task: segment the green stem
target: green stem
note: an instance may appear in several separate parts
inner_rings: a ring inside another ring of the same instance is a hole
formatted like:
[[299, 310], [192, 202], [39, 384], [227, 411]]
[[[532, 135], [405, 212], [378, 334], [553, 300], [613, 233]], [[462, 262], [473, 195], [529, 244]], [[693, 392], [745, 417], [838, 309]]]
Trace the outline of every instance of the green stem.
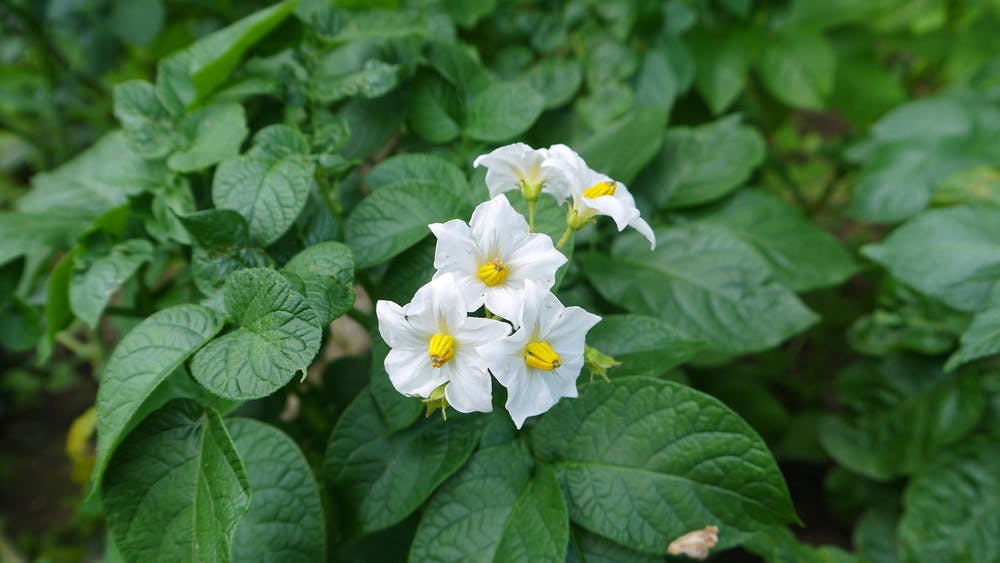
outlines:
[[561, 251], [565, 244], [569, 242], [573, 235], [575, 231], [572, 227], [568, 227], [560, 239], [555, 245], [555, 249]]

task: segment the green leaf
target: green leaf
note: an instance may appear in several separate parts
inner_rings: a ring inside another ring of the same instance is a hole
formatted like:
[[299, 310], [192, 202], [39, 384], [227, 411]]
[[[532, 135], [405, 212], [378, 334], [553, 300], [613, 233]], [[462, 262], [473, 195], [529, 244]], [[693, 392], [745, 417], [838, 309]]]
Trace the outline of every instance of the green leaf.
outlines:
[[576, 526], [571, 526], [571, 542], [568, 548], [566, 563], [620, 563], [626, 561], [630, 563], [662, 563], [663, 558], [658, 555], [652, 555], [635, 551], [603, 537]]
[[899, 525], [900, 542], [909, 554], [908, 561], [927, 563], [943, 561], [995, 563], [1000, 560], [1000, 542], [996, 533], [1000, 526], [1000, 458], [996, 455], [1000, 443], [995, 438], [972, 441], [939, 457], [912, 480], [906, 490], [904, 498], [904, 513]]
[[380, 295], [384, 298], [402, 304], [409, 302], [419, 288], [430, 280], [436, 270], [433, 265], [436, 246], [436, 239], [428, 238], [405, 251], [391, 261], [388, 268], [379, 285]]
[[472, 453], [481, 432], [480, 417], [452, 414], [446, 422], [437, 417], [428, 418], [406, 430], [394, 431], [382, 417], [369, 389], [365, 389], [345, 410], [334, 429], [327, 448], [325, 465], [328, 484], [343, 515], [346, 531], [352, 537], [382, 529], [397, 523], [416, 510], [446, 478], [456, 471]]
[[393, 89], [399, 84], [400, 76], [400, 65], [391, 64], [375, 59], [369, 59], [359, 69], [346, 72], [332, 73], [315, 73], [310, 78], [310, 93], [313, 98], [322, 103], [332, 103], [348, 97], [358, 96], [368, 98], [374, 98], [384, 95]]
[[490, 85], [471, 98], [466, 111], [465, 134], [472, 139], [493, 142], [508, 141], [527, 131], [540, 115], [545, 105], [545, 99], [527, 84], [522, 82], [498, 82]]
[[355, 298], [353, 287], [354, 271], [353, 258], [348, 248], [341, 243], [331, 241], [310, 246], [292, 258], [282, 269], [282, 273], [288, 278], [299, 293], [304, 296], [316, 315], [319, 325], [323, 327], [344, 314], [353, 306]]
[[245, 467], [251, 493], [250, 509], [238, 522], [233, 538], [231, 557], [233, 561], [274, 561], [307, 563], [326, 560], [326, 534], [323, 509], [319, 491], [308, 462], [295, 442], [277, 428], [251, 419], [236, 419], [226, 422], [234, 445]]
[[294, 290], [288, 281], [276, 271], [263, 268], [235, 271], [227, 280], [224, 290], [226, 310], [239, 328], [211, 341], [194, 356], [191, 366], [192, 375], [196, 380], [215, 394], [228, 399], [244, 400], [263, 397], [271, 394], [286, 384], [300, 371], [304, 373], [318, 352], [323, 332], [314, 313], [306, 299]]
[[[286, 151], [276, 151], [268, 142], [271, 137], [265, 135], [263, 143], [258, 139], [254, 148], [244, 155], [223, 161], [216, 169], [212, 186], [212, 198], [216, 207], [236, 210], [248, 220], [250, 241], [261, 246], [266, 246], [278, 240], [298, 218], [309, 196], [309, 191], [313, 183], [315, 165], [308, 155], [297, 152], [299, 147], [309, 145], [303, 140], [294, 142]], [[302, 137], [297, 133], [291, 133], [289, 128], [285, 133], [290, 137]]]
[[748, 72], [747, 47], [741, 33], [736, 30], [697, 30], [688, 35], [688, 43], [695, 60], [696, 75], [695, 82], [698, 90], [706, 101], [713, 114], [718, 115], [727, 109], [741, 93], [745, 85]]
[[610, 315], [605, 317], [587, 334], [587, 343], [601, 352], [619, 361], [622, 365], [610, 368], [609, 375], [613, 377], [642, 376], [659, 376], [679, 365], [688, 361], [704, 349], [705, 344], [680, 333], [672, 325], [658, 318], [638, 315]]
[[464, 118], [464, 105], [456, 89], [443, 79], [432, 73], [420, 74], [412, 84], [407, 115], [409, 127], [418, 135], [428, 141], [435, 143], [446, 143], [458, 137], [461, 132], [460, 124]]
[[428, 224], [454, 219], [469, 189], [464, 175], [456, 166], [439, 157], [425, 154], [397, 156], [383, 161], [370, 172], [365, 181], [374, 191], [358, 204], [348, 219], [345, 228], [345, 240], [353, 253], [358, 268], [367, 268], [392, 258], [418, 242], [429, 234]]
[[89, 148], [55, 170], [32, 176], [32, 189], [17, 201], [17, 207], [20, 211], [47, 215], [47, 220], [69, 220], [78, 221], [92, 219], [110, 209], [126, 203], [129, 197], [144, 192], [153, 192], [167, 184], [167, 169], [164, 163], [157, 161], [149, 161], [131, 150], [122, 131], [115, 131], [105, 135]]
[[638, 377], [623, 379], [613, 384], [600, 383], [581, 385], [579, 399], [557, 403], [531, 431], [532, 449], [538, 458], [555, 466], [567, 495], [570, 517], [579, 526], [646, 553], [663, 554], [670, 542], [689, 531], [715, 524], [726, 532], [720, 535], [719, 549], [739, 545], [755, 531], [797, 520], [782, 475], [762, 439], [741, 419], [716, 399], [677, 383]]
[[898, 507], [894, 506], [887, 507], [875, 505], [868, 509], [858, 520], [852, 535], [852, 541], [859, 556], [872, 563], [899, 563], [897, 532], [900, 516]]
[[522, 442], [514, 443], [480, 450], [469, 463], [436, 493], [424, 513], [410, 551], [409, 560], [415, 562], [432, 560], [444, 562], [483, 561], [561, 561], [565, 560], [569, 529], [567, 509], [552, 468], [541, 466], [532, 474], [533, 460]]
[[114, 90], [114, 114], [121, 124], [129, 145], [137, 154], [150, 159], [163, 158], [171, 152], [174, 143], [173, 120], [161, 103], [152, 84], [143, 80], [132, 80], [115, 85]]
[[680, 92], [680, 85], [669, 56], [663, 49], [651, 49], [647, 53], [643, 61], [636, 88], [635, 103], [636, 107], [648, 107], [669, 115], [675, 100]]
[[203, 100], [224, 82], [239, 63], [245, 53], [285, 19], [295, 8], [298, 0], [287, 0], [273, 6], [256, 12], [224, 28], [202, 38], [192, 45], [163, 59], [158, 67], [156, 88], [163, 105], [176, 115]]
[[966, 331], [962, 336], [959, 348], [948, 360], [945, 369], [951, 371], [964, 364], [974, 360], [994, 355], [1000, 354], [1000, 300], [993, 298], [994, 305], [976, 315]]
[[54, 341], [56, 334], [68, 326], [74, 317], [70, 304], [69, 289], [75, 266], [75, 259], [82, 251], [82, 247], [77, 246], [65, 254], [53, 268], [50, 274], [46, 287], [45, 313], [46, 317], [46, 336], [49, 342]]
[[962, 206], [927, 211], [895, 230], [882, 242], [864, 246], [861, 251], [864, 255], [887, 268], [895, 277], [924, 293], [962, 311], [977, 311], [984, 307], [996, 282], [1000, 277], [1000, 209], [967, 207]]
[[819, 110], [825, 106], [825, 101], [832, 90], [836, 67], [836, 58], [833, 48], [821, 33], [796, 30], [769, 37], [765, 44], [760, 64], [764, 83], [775, 97], [792, 107]]
[[125, 282], [134, 275], [141, 265], [153, 258], [153, 246], [149, 241], [142, 239], [133, 239], [114, 245], [108, 254], [93, 261], [85, 270], [81, 270], [80, 260], [76, 261], [78, 270], [73, 274], [69, 287], [69, 299], [71, 308], [74, 314], [92, 328], [96, 328], [106, 306], [114, 293]]
[[41, 330], [38, 308], [30, 305], [16, 295], [4, 300], [0, 300], [0, 346], [8, 350], [18, 352], [31, 350], [37, 345]]
[[109, 524], [118, 548], [125, 559], [137, 561], [229, 561], [232, 536], [238, 521], [248, 509], [250, 490], [245, 470], [219, 415], [188, 400], [177, 400], [168, 404], [145, 420], [120, 446], [107, 472], [103, 496]]
[[222, 327], [222, 319], [211, 310], [195, 304], [183, 304], [157, 312], [144, 320], [127, 334], [118, 344], [107, 363], [100, 384], [97, 400], [97, 434], [98, 438], [95, 469], [91, 477], [91, 491], [99, 490], [104, 471], [112, 455], [129, 428], [134, 426], [148, 411], [148, 403], [155, 390], [197, 350], [217, 334]]
[[601, 295], [635, 313], [651, 315], [665, 319], [684, 334], [704, 340], [715, 350], [736, 353], [743, 353], [770, 348], [814, 323], [817, 318], [792, 292], [774, 281], [770, 266], [750, 245], [727, 233], [707, 226], [695, 224], [657, 230], [657, 249], [651, 252], [644, 238], [631, 234], [617, 237], [610, 256], [592, 252], [581, 257], [585, 273]]
[[700, 220], [728, 231], [753, 246], [769, 263], [775, 278], [783, 284], [796, 291], [805, 291], [839, 284], [855, 273], [857, 266], [851, 256], [835, 237], [816, 227], [790, 206], [775, 197], [760, 191], [743, 190], [713, 209], [697, 216]]
[[942, 447], [961, 439], [978, 422], [986, 406], [982, 390], [976, 377], [970, 374], [945, 375], [934, 365], [922, 365], [914, 360], [890, 360], [877, 370], [870, 365], [861, 364], [847, 371], [837, 379], [841, 402], [848, 407], [849, 415], [827, 417], [819, 433], [822, 444], [829, 454], [842, 465], [857, 473], [882, 480], [919, 471]]
[[162, 29], [165, 21], [166, 11], [163, 6], [162, 0], [113, 0], [111, 12], [108, 24], [111, 31], [125, 42], [138, 47], [146, 46], [155, 39]]
[[585, 159], [590, 167], [626, 184], [630, 183], [640, 171], [656, 156], [663, 138], [663, 128], [666, 122], [666, 114], [649, 108], [638, 108], [619, 120], [587, 138], [579, 146], [579, 152]]
[[535, 64], [523, 75], [530, 87], [544, 97], [544, 109], [551, 109], [563, 106], [571, 101], [580, 88], [583, 78], [583, 73], [579, 61], [569, 59], [545, 58]]
[[203, 169], [238, 155], [240, 146], [248, 134], [245, 114], [242, 105], [233, 103], [213, 105], [198, 110], [185, 116], [181, 121], [178, 128], [181, 135], [188, 140], [185, 149], [174, 152], [167, 161], [169, 167], [176, 172], [191, 172]]
[[245, 218], [237, 212], [229, 209], [210, 209], [180, 216], [179, 218], [196, 246], [215, 250], [228, 251], [240, 246], [244, 246], [249, 243], [249, 226]]
[[28, 255], [38, 251], [48, 251], [59, 248], [66, 248], [72, 245], [72, 241], [87, 228], [87, 221], [71, 217], [56, 217], [43, 213], [0, 212], [0, 265], [4, 265], [23, 255]]
[[210, 209], [178, 217], [195, 243], [192, 255], [192, 269], [193, 281], [200, 291], [207, 296], [215, 295], [222, 290], [226, 280], [232, 272], [243, 269], [269, 266], [273, 265], [273, 261], [264, 250], [252, 244], [249, 239], [249, 227], [245, 218], [236, 211], [225, 209]]
[[651, 165], [639, 178], [637, 190], [644, 194], [659, 207], [678, 208], [703, 204], [720, 198], [740, 187], [763, 161], [766, 153], [764, 139], [753, 127], [742, 124], [740, 116], [734, 115], [701, 126], [669, 128], [663, 136], [658, 156]]
[[746, 550], [761, 556], [766, 561], [780, 563], [865, 563], [853, 555], [833, 546], [814, 546], [800, 542], [788, 528], [773, 528], [755, 535], [746, 545]]

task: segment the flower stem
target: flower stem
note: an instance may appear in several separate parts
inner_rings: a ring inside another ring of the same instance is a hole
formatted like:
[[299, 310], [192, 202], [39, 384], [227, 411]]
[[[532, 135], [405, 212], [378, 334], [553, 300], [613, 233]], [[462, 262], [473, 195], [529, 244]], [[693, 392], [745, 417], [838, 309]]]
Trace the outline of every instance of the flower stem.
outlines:
[[556, 244], [555, 249], [561, 251], [565, 245], [572, 237], [575, 231], [574, 227], [568, 227], [564, 233], [561, 238]]
[[535, 232], [535, 210], [536, 200], [528, 200], [528, 214], [529, 232]]

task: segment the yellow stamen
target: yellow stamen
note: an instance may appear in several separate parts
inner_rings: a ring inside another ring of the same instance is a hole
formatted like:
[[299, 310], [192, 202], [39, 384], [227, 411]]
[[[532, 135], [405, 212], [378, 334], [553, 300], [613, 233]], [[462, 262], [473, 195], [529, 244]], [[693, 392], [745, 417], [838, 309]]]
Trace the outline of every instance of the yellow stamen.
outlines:
[[607, 195], [614, 195], [616, 191], [617, 183], [614, 181], [609, 180], [609, 181], [600, 182], [584, 190], [583, 194], [586, 198], [593, 199]]
[[527, 345], [525, 351], [525, 361], [527, 365], [536, 369], [547, 371], [551, 371], [562, 366], [562, 360], [560, 356], [551, 346], [548, 342], [542, 341], [534, 341]]
[[508, 276], [509, 270], [503, 261], [495, 260], [482, 265], [478, 270], [477, 275], [487, 286], [495, 286], [504, 282]]
[[454, 338], [446, 334], [438, 333], [433, 336], [429, 342], [428, 351], [431, 361], [431, 365], [435, 368], [440, 368], [455, 356], [455, 343]]

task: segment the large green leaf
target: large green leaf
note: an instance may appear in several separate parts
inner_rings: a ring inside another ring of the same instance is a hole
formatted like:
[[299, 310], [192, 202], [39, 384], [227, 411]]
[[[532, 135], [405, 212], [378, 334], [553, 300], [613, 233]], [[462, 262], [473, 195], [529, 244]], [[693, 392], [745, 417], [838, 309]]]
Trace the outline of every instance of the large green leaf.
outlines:
[[424, 513], [409, 555], [411, 562], [433, 561], [561, 561], [565, 560], [569, 529], [567, 509], [552, 468], [541, 466], [532, 475], [533, 460], [522, 442], [512, 443], [480, 450], [469, 463], [436, 493]]
[[775, 97], [792, 107], [818, 110], [823, 108], [826, 100], [832, 90], [836, 64], [836, 58], [833, 48], [821, 33], [796, 30], [777, 34], [766, 41], [760, 63], [764, 83]]
[[225, 81], [239, 63], [244, 53], [258, 42], [285, 19], [295, 8], [298, 0], [286, 0], [273, 6], [256, 12], [224, 28], [202, 38], [190, 46], [169, 56], [160, 62], [157, 75], [157, 92], [165, 107], [175, 114], [203, 100]]
[[632, 181], [643, 167], [655, 157], [660, 147], [663, 129], [666, 123], [666, 114], [657, 110], [644, 107], [636, 109], [602, 130], [590, 135], [577, 148], [590, 167], [626, 184]]
[[579, 61], [553, 58], [547, 58], [541, 60], [526, 71], [525, 78], [530, 86], [537, 92], [543, 95], [545, 109], [550, 109], [562, 106], [571, 101], [580, 88], [584, 76]]
[[344, 518], [342, 524], [347, 534], [355, 536], [382, 529], [397, 523], [417, 509], [446, 478], [456, 471], [467, 459], [478, 441], [481, 428], [480, 417], [452, 414], [446, 422], [434, 416], [404, 430], [393, 430], [382, 416], [370, 390], [366, 389], [345, 410], [334, 429], [327, 448], [325, 465], [328, 485]]
[[759, 191], [743, 190], [706, 213], [698, 215], [698, 219], [728, 231], [750, 244], [769, 262], [775, 279], [796, 291], [804, 291], [839, 284], [855, 272], [857, 267], [852, 257], [834, 236], [816, 227], [790, 206], [775, 197]]
[[543, 110], [546, 99], [524, 82], [498, 82], [490, 85], [475, 95], [469, 102], [466, 112], [465, 132], [468, 137], [477, 140], [497, 142], [513, 139], [531, 127]]
[[250, 509], [238, 522], [233, 538], [231, 558], [234, 562], [270, 562], [274, 561], [307, 563], [326, 560], [326, 533], [323, 508], [318, 487], [308, 462], [294, 441], [278, 429], [264, 423], [249, 419], [237, 419], [226, 422], [234, 445], [245, 467], [251, 494]]
[[464, 115], [464, 104], [455, 88], [443, 79], [432, 73], [420, 74], [412, 84], [407, 115], [409, 127], [419, 136], [433, 143], [445, 143], [458, 137], [461, 132], [460, 124]]
[[366, 180], [373, 191], [354, 209], [345, 226], [345, 240], [353, 253], [358, 268], [367, 268], [393, 258], [431, 233], [427, 224], [454, 219], [468, 191], [468, 183], [459, 169], [442, 158], [430, 155], [401, 155], [385, 161], [371, 171]]
[[159, 311], [144, 320], [125, 336], [117, 346], [107, 363], [100, 384], [97, 400], [97, 448], [95, 469], [91, 477], [91, 490], [99, 489], [103, 473], [112, 454], [130, 426], [134, 426], [148, 410], [148, 401], [158, 387], [199, 348], [219, 332], [223, 320], [211, 310], [194, 304], [184, 304]]
[[687, 361], [704, 349], [705, 344], [679, 333], [674, 327], [667, 322], [657, 318], [639, 315], [613, 315], [604, 317], [587, 335], [587, 343], [605, 354], [613, 357], [622, 364], [609, 370], [610, 377], [639, 376], [658, 376]]
[[662, 554], [673, 540], [690, 531], [714, 524], [726, 532], [720, 535], [720, 549], [741, 544], [755, 531], [797, 520], [782, 475], [763, 441], [745, 422], [716, 399], [674, 382], [636, 377], [610, 383], [581, 384], [579, 399], [557, 403], [530, 432], [534, 455], [556, 467], [568, 497], [570, 516], [579, 526], [644, 552]]
[[900, 540], [909, 556], [906, 560], [922, 563], [933, 563], [946, 561], [960, 563], [996, 563], [1000, 560], [1000, 458], [996, 454], [1000, 446], [1000, 442], [995, 438], [975, 440], [943, 454], [916, 476], [907, 487], [904, 498], [904, 512], [899, 525]]
[[317, 320], [321, 326], [325, 326], [348, 311], [353, 306], [355, 297], [353, 288], [354, 270], [353, 258], [349, 250], [343, 243], [329, 241], [310, 246], [295, 256], [282, 268], [282, 272], [300, 294], [304, 296], [316, 314]]
[[689, 44], [694, 57], [696, 70], [695, 83], [698, 90], [714, 114], [718, 115], [728, 108], [736, 99], [744, 88], [748, 72], [747, 47], [743, 34], [736, 30], [697, 30], [689, 35]]
[[249, 224], [249, 235], [251, 242], [265, 247], [278, 240], [298, 218], [309, 196], [309, 192], [314, 180], [315, 162], [300, 150], [309, 146], [299, 133], [288, 127], [279, 125], [267, 128], [256, 134], [254, 147], [247, 154], [223, 161], [216, 169], [212, 186], [212, 198], [216, 207], [232, 209], [244, 216]]
[[566, 563], [620, 563], [626, 561], [630, 563], [662, 563], [662, 556], [638, 552], [598, 535], [576, 526], [571, 526], [571, 542], [568, 548]]
[[639, 178], [637, 189], [658, 206], [676, 208], [702, 204], [720, 198], [741, 186], [764, 159], [765, 145], [761, 135], [752, 127], [742, 124], [739, 116], [729, 116], [707, 124], [694, 127], [671, 127], [663, 136], [663, 141], [658, 156]]
[[191, 266], [194, 284], [207, 296], [213, 296], [221, 292], [226, 280], [232, 272], [243, 269], [273, 265], [273, 261], [262, 248], [251, 243], [249, 235], [249, 226], [245, 218], [237, 212], [229, 209], [209, 209], [178, 217], [193, 241], [192, 262]]
[[70, 306], [75, 315], [93, 328], [96, 327], [108, 302], [121, 285], [134, 275], [141, 265], [150, 260], [153, 255], [153, 246], [149, 241], [142, 239], [133, 239], [115, 245], [107, 255], [97, 259], [83, 270], [76, 271], [70, 280], [69, 289]]
[[152, 84], [143, 80], [131, 80], [115, 85], [114, 90], [114, 114], [121, 124], [130, 147], [138, 154], [146, 158], [163, 158], [171, 152], [175, 143], [173, 120], [160, 101]]
[[314, 312], [305, 298], [293, 289], [288, 280], [272, 269], [256, 268], [234, 272], [227, 281], [224, 290], [226, 310], [239, 328], [212, 341], [198, 352], [192, 360], [191, 369], [194, 378], [215, 394], [230, 399], [245, 400], [269, 395], [287, 383], [299, 372], [304, 373], [318, 352], [323, 332]]
[[610, 256], [595, 252], [581, 256], [584, 270], [591, 282], [604, 297], [636, 313], [661, 317], [688, 336], [707, 342], [711, 348], [724, 352], [742, 353], [767, 349], [813, 324], [817, 318], [793, 293], [772, 278], [770, 265], [748, 244], [726, 232], [703, 225], [693, 224], [657, 230], [657, 249], [651, 252], [645, 239], [631, 233], [617, 238]]
[[1000, 209], [958, 206], [951, 208], [929, 210], [895, 230], [883, 242], [867, 245], [861, 249], [863, 254], [886, 267], [895, 277], [915, 288], [959, 310], [976, 311], [985, 306], [992, 290], [1000, 276]]
[[69, 247], [75, 237], [87, 228], [87, 220], [70, 217], [54, 217], [45, 213], [0, 212], [0, 265], [4, 265], [18, 257], [36, 252]]
[[104, 502], [109, 525], [119, 550], [127, 561], [229, 561], [232, 536], [238, 521], [249, 508], [250, 492], [246, 473], [222, 420], [215, 411], [204, 409], [192, 400], [179, 400], [171, 402], [145, 420], [120, 446], [108, 469], [104, 485]]
[[[962, 336], [959, 348], [948, 360], [945, 368], [950, 371], [968, 362], [985, 357], [1000, 354], [1000, 300], [997, 296], [992, 298], [993, 305], [975, 316], [971, 324]], [[995, 289], [994, 295], [998, 295]]]
[[241, 145], [248, 133], [245, 112], [240, 104], [231, 103], [210, 105], [187, 115], [180, 121], [178, 128], [180, 133], [185, 140], [185, 147], [174, 152], [167, 161], [168, 165], [172, 170], [180, 172], [192, 172], [206, 168], [226, 159], [234, 157], [238, 154]]
[[914, 360], [892, 359], [879, 368], [869, 364], [861, 364], [844, 372], [838, 379], [841, 401], [849, 410], [845, 415], [826, 417], [819, 434], [821, 442], [828, 453], [842, 465], [854, 471], [876, 479], [885, 479], [918, 471], [943, 447], [962, 438], [980, 420], [987, 403], [977, 378], [971, 374], [944, 374], [934, 365], [922, 364]]

